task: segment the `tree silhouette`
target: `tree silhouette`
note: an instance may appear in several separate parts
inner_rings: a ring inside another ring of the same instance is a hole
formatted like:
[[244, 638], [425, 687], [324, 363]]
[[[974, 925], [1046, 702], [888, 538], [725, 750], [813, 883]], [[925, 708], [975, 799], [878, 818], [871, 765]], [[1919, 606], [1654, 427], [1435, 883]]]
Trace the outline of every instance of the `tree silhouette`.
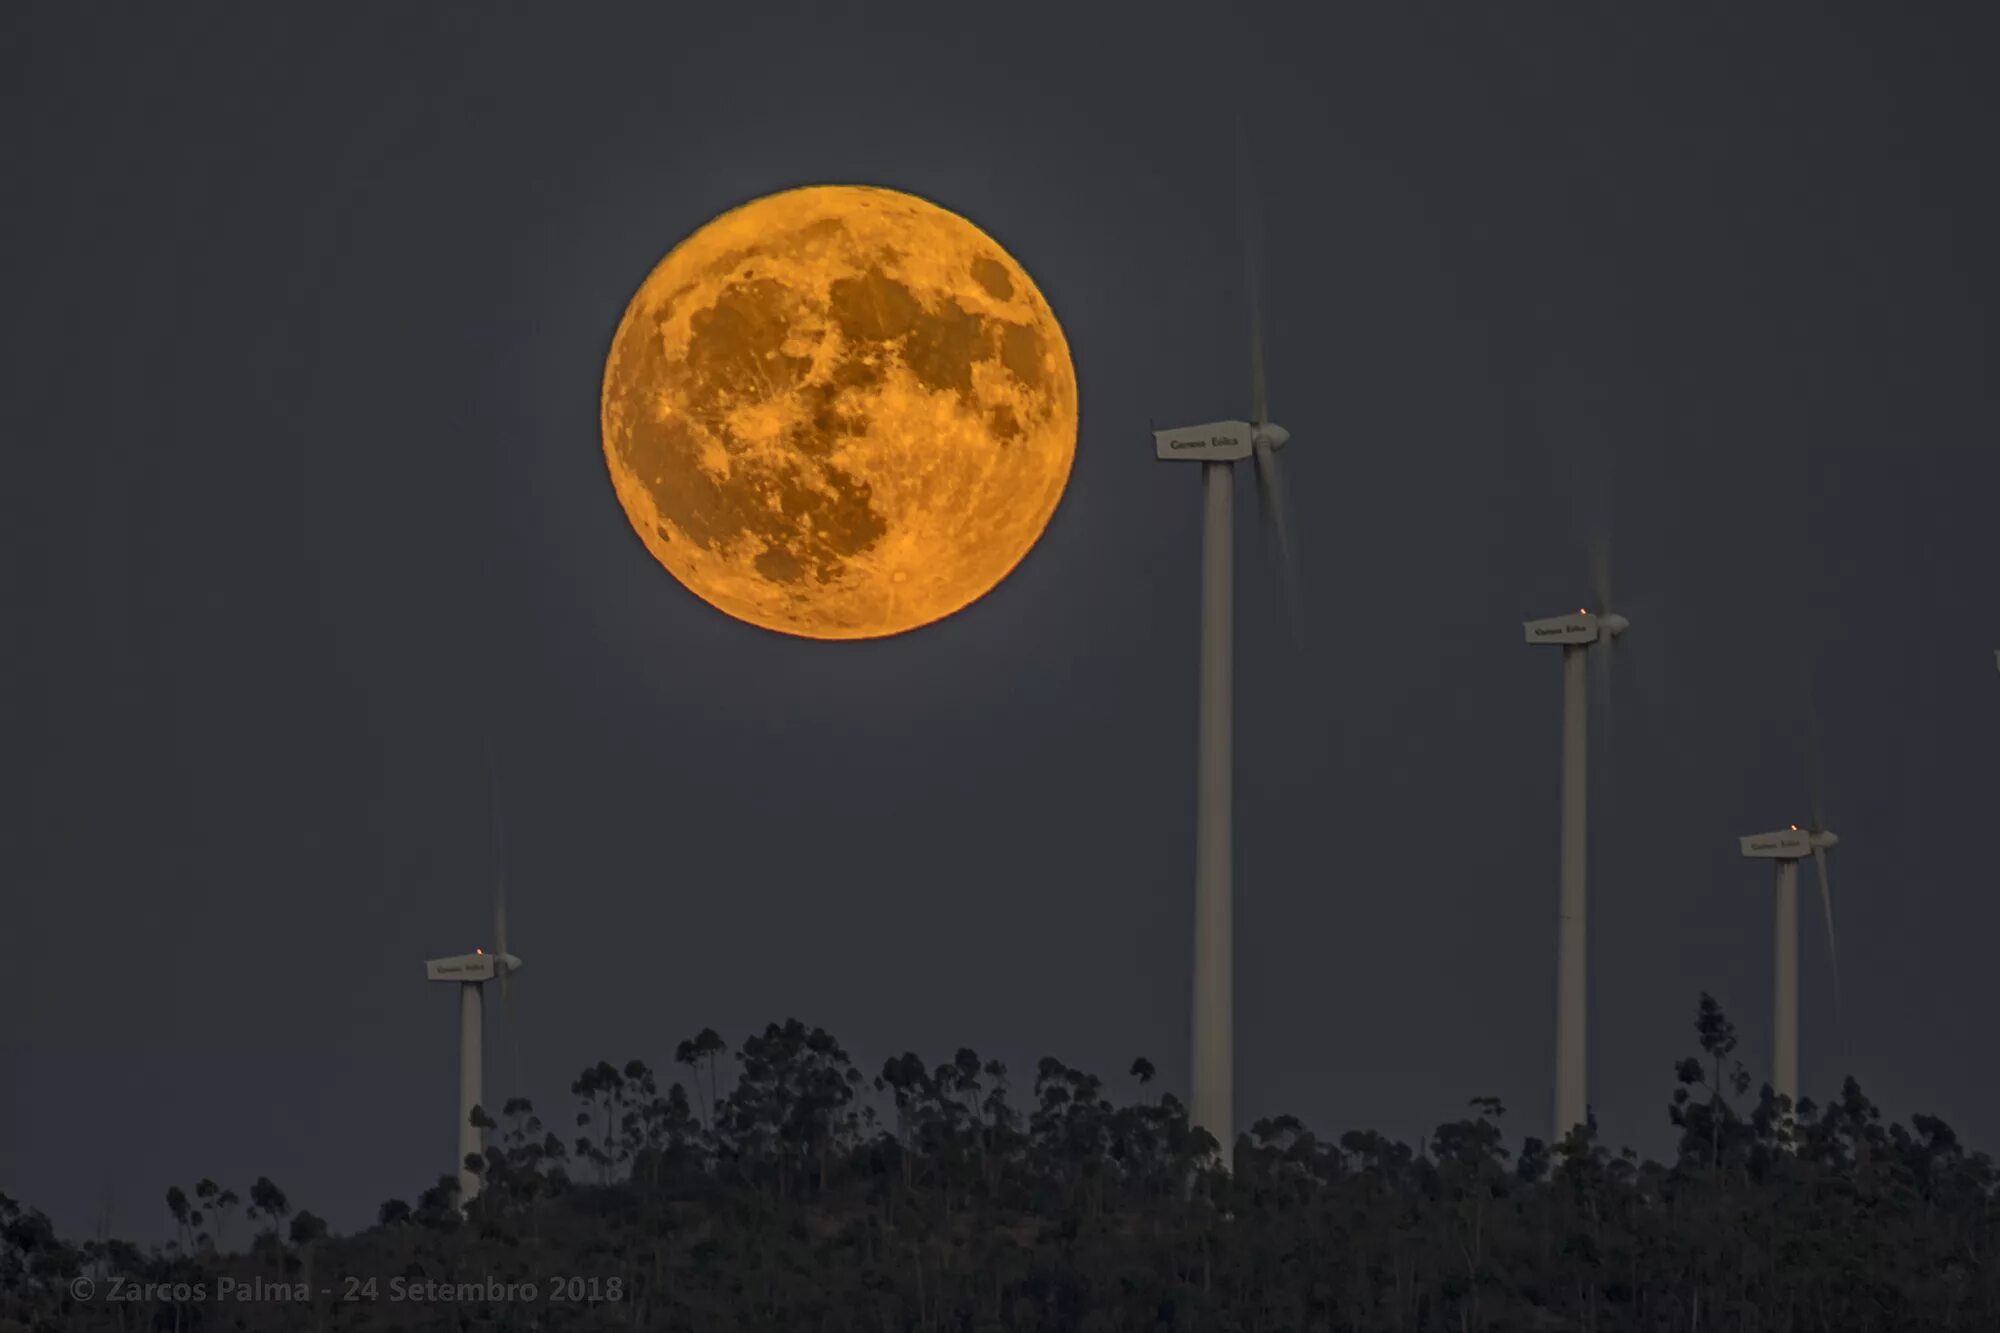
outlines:
[[275, 1235], [289, 1211], [289, 1203], [284, 1192], [267, 1177], [259, 1176], [250, 1188], [250, 1205], [245, 1209], [246, 1217], [262, 1216], [267, 1224], [265, 1231]]
[[[726, 1044], [712, 1028], [704, 1028], [694, 1037], [680, 1042], [676, 1051], [676, 1062], [687, 1066], [695, 1082], [696, 1093], [702, 1107], [702, 1117], [705, 1123], [713, 1125], [712, 1110], [719, 1096], [716, 1084], [716, 1060], [726, 1049]], [[699, 1074], [705, 1068], [709, 1076], [709, 1087], [704, 1093], [700, 1083]]]

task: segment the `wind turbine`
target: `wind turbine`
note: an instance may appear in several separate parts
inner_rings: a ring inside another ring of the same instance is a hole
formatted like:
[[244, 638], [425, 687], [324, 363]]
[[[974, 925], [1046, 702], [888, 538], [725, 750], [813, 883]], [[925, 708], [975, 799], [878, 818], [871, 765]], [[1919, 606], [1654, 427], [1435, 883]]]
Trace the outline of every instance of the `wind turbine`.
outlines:
[[1295, 642], [1300, 634], [1301, 613], [1278, 454], [1291, 435], [1269, 418], [1262, 338], [1260, 276], [1256, 253], [1247, 140], [1238, 121], [1239, 188], [1251, 315], [1251, 421], [1220, 421], [1154, 432], [1157, 459], [1202, 463], [1203, 512], [1192, 1034], [1191, 1122], [1217, 1139], [1225, 1165], [1233, 1156], [1233, 507], [1235, 462], [1252, 458]]
[[1838, 965], [1827, 850], [1838, 843], [1837, 836], [1825, 828], [1815, 792], [1811, 827], [1802, 830], [1796, 823], [1784, 830], [1740, 838], [1741, 853], [1747, 858], [1773, 860], [1776, 864], [1776, 926], [1775, 930], [1773, 1090], [1796, 1105], [1798, 1097], [1799, 989], [1798, 952], [1798, 877], [1800, 861], [1811, 855], [1819, 880], [1836, 1001], [1839, 994]]
[[460, 987], [460, 1024], [458, 1146], [457, 1159], [461, 1209], [468, 1205], [479, 1191], [480, 1177], [466, 1166], [466, 1158], [483, 1152], [483, 1131], [472, 1122], [474, 1109], [483, 1105], [483, 986], [488, 980], [499, 980], [504, 1005], [510, 1002], [511, 975], [522, 967], [522, 960], [508, 952], [504, 832], [497, 769], [494, 764], [489, 731], [487, 757], [492, 786], [496, 844], [495, 949], [490, 954], [483, 947], [466, 954], [426, 961], [428, 981], [458, 983]]
[[1607, 678], [1612, 642], [1630, 626], [1627, 618], [1611, 610], [1609, 563], [1605, 548], [1600, 545], [1593, 564], [1599, 611], [1525, 621], [1524, 628], [1527, 643], [1561, 645], [1563, 652], [1563, 702], [1559, 910], [1554, 1143], [1561, 1143], [1574, 1128], [1587, 1122], [1587, 921], [1586, 908], [1589, 655], [1595, 647], [1604, 660]]

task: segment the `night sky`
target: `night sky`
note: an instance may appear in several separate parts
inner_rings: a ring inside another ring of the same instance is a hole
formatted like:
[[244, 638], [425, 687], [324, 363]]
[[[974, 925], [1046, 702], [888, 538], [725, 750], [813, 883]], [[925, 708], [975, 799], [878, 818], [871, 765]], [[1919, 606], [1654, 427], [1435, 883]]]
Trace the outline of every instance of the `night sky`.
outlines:
[[[1238, 533], [1238, 1111], [1417, 1138], [1485, 1093], [1507, 1102], [1511, 1138], [1548, 1132], [1552, 1074], [1560, 667], [1518, 624], [1584, 604], [1590, 541], [1608, 531], [1626, 615], [1592, 839], [1592, 1100], [1609, 1141], [1669, 1152], [1666, 1101], [1704, 988], [1737, 1018], [1751, 1071], [1768, 1076], [1772, 891], [1735, 838], [1804, 818], [1809, 689], [1822, 719], [1845, 994], [1836, 1024], [1816, 898], [1803, 899], [1803, 1085], [1821, 1097], [1850, 1069], [1891, 1114], [1939, 1113], [1981, 1148], [2000, 1147], [1991, 837], [2000, 710], [1995, 352], [1994, 44], [1968, 24], [1869, 7], [1344, 6], [1337, 15], [1134, 6], [1115, 20], [1008, 6], [782, 11], [723, 5], [229, 7], [9, 5], [4, 46], [6, 585], [0, 1188], [85, 1234], [107, 1200], [118, 1231], [157, 1232], [167, 1185], [268, 1176], [343, 1229], [452, 1169], [457, 1001], [421, 964], [488, 941], [495, 870], [480, 714], [490, 710], [507, 808], [516, 1012], [489, 1025], [488, 1103], [521, 1090], [565, 1124], [575, 1071], [602, 1058], [670, 1067], [677, 1040], [712, 1025], [731, 1041], [789, 1014], [832, 1029], [870, 1074], [903, 1049], [1002, 1057], [1024, 1090], [1042, 1053], [1103, 1073], [1122, 1096], [1135, 1055], [1186, 1095], [1199, 555], [1199, 470], [1154, 461], [1148, 428], [1247, 412], [1247, 340], [1229, 116], [1247, 110], [1264, 194], [1270, 375], [1303, 555], [1307, 648], [1290, 649], [1245, 475]], [[826, 181], [892, 185], [970, 216], [1034, 274], [1070, 338], [1083, 406], [1075, 475], [1046, 538], [996, 592], [950, 620], [884, 642], [810, 643], [732, 622], [684, 590], [641, 549], [605, 475], [597, 412], [604, 353], [630, 293], [670, 247], [720, 211], [780, 188]]]

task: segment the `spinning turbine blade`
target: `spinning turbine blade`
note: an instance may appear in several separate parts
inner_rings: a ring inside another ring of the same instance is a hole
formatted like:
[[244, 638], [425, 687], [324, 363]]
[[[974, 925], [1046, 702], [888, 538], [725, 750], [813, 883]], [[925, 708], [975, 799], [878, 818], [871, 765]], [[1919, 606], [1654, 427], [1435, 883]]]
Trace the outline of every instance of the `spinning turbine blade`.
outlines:
[[[1616, 614], [1617, 607], [1613, 599], [1611, 571], [1612, 567], [1610, 538], [1607, 530], [1593, 540], [1591, 550], [1591, 582], [1597, 602], [1597, 613], [1601, 619]], [[1601, 660], [1598, 687], [1602, 691], [1603, 717], [1606, 731], [1605, 740], [1608, 749], [1612, 716], [1612, 667], [1617, 635], [1608, 632], [1601, 636], [1594, 646]]]
[[1828, 855], [1821, 836], [1825, 833], [1824, 810], [1824, 763], [1823, 740], [1816, 700], [1816, 680], [1808, 666], [1807, 683], [1807, 738], [1810, 832], [1813, 838], [1813, 856], [1819, 880], [1837, 1012], [1841, 1003], [1841, 996]]
[[1252, 421], [1254, 425], [1263, 425], [1269, 421], [1268, 400], [1262, 341], [1260, 302], [1253, 288], [1251, 300], [1253, 311], [1251, 342], [1252, 348]]
[[1261, 426], [1270, 421], [1263, 346], [1261, 278], [1261, 208], [1256, 198], [1254, 172], [1251, 163], [1246, 123], [1240, 112], [1236, 119], [1237, 141], [1239, 218], [1246, 272], [1246, 288], [1251, 322], [1252, 424]]
[[[1614, 739], [1615, 717], [1613, 682], [1617, 635], [1606, 622], [1596, 640], [1589, 645], [1592, 702], [1596, 716], [1589, 724], [1592, 731], [1591, 747], [1598, 757], [1590, 764], [1590, 799], [1598, 804], [1597, 818], [1608, 833], [1615, 830], [1614, 790], [1618, 752]], [[1606, 621], [1616, 612], [1611, 597], [1610, 539], [1607, 531], [1592, 539], [1590, 546], [1590, 581], [1600, 621]], [[1618, 844], [1614, 835], [1598, 841], [1600, 860]]]
[[1807, 778], [1809, 798], [1809, 830], [1816, 834], [1823, 831], [1824, 766], [1823, 739], [1816, 699], [1816, 676], [1809, 661], [1806, 668], [1805, 690], [1807, 735]]
[[[1261, 239], [1262, 208], [1257, 192], [1245, 117], [1239, 112], [1236, 118], [1239, 216], [1250, 318], [1252, 425], [1261, 428], [1271, 423], [1263, 342]], [[1260, 439], [1252, 448], [1261, 508], [1267, 525], [1268, 543], [1290, 632], [1296, 646], [1303, 646], [1303, 616], [1296, 557], [1282, 472], [1274, 445]]]
[[[1597, 605], [1597, 616], [1608, 619], [1615, 611], [1612, 595], [1610, 544], [1608, 533], [1603, 533], [1593, 540], [1591, 546], [1591, 581]], [[1605, 748], [1609, 750], [1612, 715], [1611, 677], [1616, 636], [1607, 629], [1592, 646], [1599, 660], [1596, 687], [1600, 693]]]
[[1836, 936], [1830, 886], [1829, 861], [1825, 847], [1814, 845], [1814, 858], [1819, 879], [1833, 982], [1836, 1010], [1841, 1006], [1841, 991], [1836, 943]]
[[503, 1006], [510, 1006], [511, 970], [505, 961], [508, 957], [506, 887], [506, 841], [503, 803], [490, 717], [482, 717], [494, 835], [494, 865], [496, 877], [495, 928], [496, 970], [500, 984]]
[[1296, 552], [1291, 536], [1289, 509], [1284, 486], [1282, 468], [1276, 450], [1263, 443], [1253, 448], [1260, 502], [1267, 525], [1272, 554], [1289, 628], [1296, 646], [1303, 647], [1303, 611]]
[[1815, 716], [1809, 734], [1809, 798], [1810, 828], [1815, 834], [1824, 830], [1823, 806], [1824, 802], [1823, 781], [1823, 765], [1820, 757], [1817, 720]]
[[1593, 539], [1591, 547], [1591, 580], [1600, 615], [1609, 615], [1613, 609], [1610, 550], [1609, 536], [1607, 532]]

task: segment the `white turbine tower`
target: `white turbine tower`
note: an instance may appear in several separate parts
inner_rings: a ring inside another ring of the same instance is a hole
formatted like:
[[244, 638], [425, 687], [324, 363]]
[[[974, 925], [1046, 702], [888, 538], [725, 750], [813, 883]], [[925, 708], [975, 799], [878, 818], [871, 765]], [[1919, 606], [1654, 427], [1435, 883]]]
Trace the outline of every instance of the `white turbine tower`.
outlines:
[[1256, 257], [1247, 144], [1239, 121], [1239, 200], [1243, 207], [1244, 242], [1251, 314], [1251, 421], [1222, 421], [1154, 432], [1157, 459], [1202, 463], [1204, 504], [1201, 609], [1192, 1036], [1191, 1122], [1216, 1138], [1225, 1166], [1233, 1157], [1233, 539], [1234, 463], [1252, 458], [1295, 639], [1302, 621], [1278, 455], [1291, 436], [1269, 419], [1262, 342], [1260, 275]]
[[1776, 921], [1775, 925], [1773, 1090], [1797, 1105], [1798, 1094], [1799, 1004], [1798, 876], [1800, 862], [1809, 856], [1814, 859], [1819, 880], [1836, 1001], [1839, 993], [1837, 952], [1827, 852], [1839, 839], [1824, 827], [1815, 799], [1812, 826], [1804, 830], [1795, 824], [1784, 830], [1740, 838], [1740, 849], [1745, 858], [1774, 860], [1776, 871]]
[[1613, 639], [1629, 627], [1628, 619], [1610, 610], [1608, 563], [1600, 547], [1595, 573], [1599, 610], [1524, 622], [1527, 643], [1560, 645], [1563, 650], [1563, 694], [1558, 963], [1555, 1057], [1554, 1144], [1588, 1120], [1587, 1045], [1587, 909], [1588, 719], [1589, 657], [1594, 645], [1608, 664]]
[[474, 1109], [483, 1106], [483, 985], [490, 980], [499, 980], [504, 1006], [510, 999], [511, 975], [522, 967], [522, 960], [508, 952], [504, 832], [497, 773], [488, 736], [488, 764], [492, 782], [496, 845], [495, 950], [475, 949], [473, 953], [426, 961], [428, 981], [456, 983], [460, 986], [459, 1102], [457, 1124], [457, 1164], [461, 1209], [470, 1203], [479, 1191], [480, 1177], [466, 1166], [466, 1158], [483, 1152], [483, 1131], [472, 1123]]
[[461, 1207], [478, 1194], [479, 1177], [466, 1166], [466, 1157], [483, 1152], [483, 1132], [472, 1123], [473, 1108], [483, 1106], [483, 984], [498, 977], [503, 982], [522, 962], [499, 946], [494, 954], [477, 948], [473, 953], [427, 961], [428, 980], [460, 984], [460, 1027], [458, 1141], [458, 1167]]

